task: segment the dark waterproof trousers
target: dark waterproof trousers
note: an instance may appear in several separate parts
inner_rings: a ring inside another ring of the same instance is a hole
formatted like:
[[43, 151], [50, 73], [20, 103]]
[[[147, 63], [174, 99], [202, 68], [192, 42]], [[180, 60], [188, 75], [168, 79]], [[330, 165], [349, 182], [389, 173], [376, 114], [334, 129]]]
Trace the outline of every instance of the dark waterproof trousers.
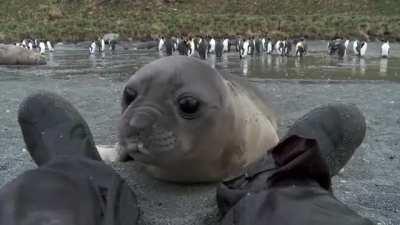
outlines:
[[223, 183], [218, 187], [217, 194], [218, 205], [224, 217], [222, 223], [224, 225], [373, 225], [370, 221], [361, 217], [334, 197], [331, 191], [331, 182], [328, 167], [320, 155], [318, 145], [315, 140], [302, 138], [297, 136], [291, 136], [281, 142], [266, 155], [263, 159], [252, 165], [241, 175]]
[[107, 165], [99, 161], [76, 158], [62, 158], [60, 157], [36, 169], [25, 172], [17, 178], [3, 187], [0, 191], [0, 225], [43, 225], [47, 224], [68, 225], [126, 225], [137, 224], [139, 212], [135, 195], [121, 177]]

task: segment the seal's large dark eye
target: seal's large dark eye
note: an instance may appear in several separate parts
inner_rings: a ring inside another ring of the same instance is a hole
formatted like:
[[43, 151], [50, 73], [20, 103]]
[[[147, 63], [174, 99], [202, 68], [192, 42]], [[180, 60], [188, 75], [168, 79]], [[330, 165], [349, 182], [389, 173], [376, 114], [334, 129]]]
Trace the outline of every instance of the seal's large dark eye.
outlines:
[[196, 114], [199, 110], [200, 106], [200, 101], [193, 97], [187, 96], [186, 97], [182, 97], [178, 99], [178, 106], [183, 118], [188, 119], [194, 119], [194, 118]]
[[130, 87], [126, 87], [124, 93], [124, 102], [127, 106], [128, 105], [132, 102], [134, 101], [137, 96], [137, 91], [134, 89]]

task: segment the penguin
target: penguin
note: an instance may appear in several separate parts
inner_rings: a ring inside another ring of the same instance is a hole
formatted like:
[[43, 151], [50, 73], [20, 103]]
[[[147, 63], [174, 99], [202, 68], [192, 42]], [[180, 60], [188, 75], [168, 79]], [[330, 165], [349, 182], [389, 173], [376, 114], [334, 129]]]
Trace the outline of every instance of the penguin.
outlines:
[[96, 46], [98, 51], [101, 52], [102, 52], [101, 45], [101, 41], [99, 37], [96, 41]]
[[248, 41], [249, 46], [248, 47], [248, 54], [250, 55], [254, 55], [255, 49], [255, 41], [253, 37]]
[[279, 48], [280, 55], [283, 56], [285, 55], [286, 41], [284, 40], [282, 41], [280, 41], [279, 45], [278, 49]]
[[199, 44], [201, 40], [201, 38], [195, 38], [194, 41], [195, 46], [195, 50], [198, 51]]
[[178, 49], [178, 45], [180, 41], [180, 40], [181, 39], [177, 38], [172, 40], [174, 40], [174, 50], [177, 50]]
[[255, 46], [256, 54], [259, 55], [260, 55], [260, 54], [262, 51], [262, 41], [258, 38], [256, 38], [255, 42]]
[[229, 43], [229, 41], [226, 37], [223, 41], [223, 51], [226, 52], [228, 51]]
[[355, 55], [359, 55], [359, 52], [357, 48], [358, 44], [358, 40], [354, 40], [353, 45], [353, 52]]
[[101, 46], [100, 51], [103, 52], [105, 51], [105, 41], [102, 37], [100, 41]]
[[174, 42], [171, 38], [167, 38], [165, 41], [164, 46], [165, 44], [165, 49], [167, 56], [171, 56], [174, 50]]
[[268, 38], [266, 52], [267, 50], [267, 54], [272, 54], [273, 48], [272, 42], [270, 38]]
[[188, 56], [192, 56], [194, 54], [195, 50], [195, 43], [193, 38], [189, 38], [189, 45], [188, 52]]
[[348, 48], [350, 41], [347, 39], [344, 44], [346, 49]]
[[367, 49], [367, 42], [363, 41], [360, 45], [360, 49], [359, 54], [361, 57], [365, 56]]
[[186, 55], [188, 54], [188, 50], [186, 40], [182, 38], [179, 42], [178, 45], [177, 49], [180, 55]]
[[341, 39], [339, 39], [339, 40], [336, 45], [337, 45], [337, 50], [339, 59], [343, 59], [346, 53], [345, 41], [344, 41]]
[[33, 45], [32, 41], [29, 41], [28, 44], [28, 48], [29, 50], [33, 50]]
[[218, 38], [216, 41], [215, 49], [216, 57], [221, 58], [224, 50], [224, 47], [222, 39]]
[[264, 38], [261, 39], [261, 45], [263, 53], [265, 50], [266, 52], [266, 45], [265, 47], [266, 41], [266, 39]]
[[89, 48], [89, 53], [91, 54], [95, 54], [96, 52], [96, 42], [94, 41], [93, 40]]
[[43, 41], [40, 41], [39, 46], [39, 50], [40, 54], [45, 54], [46, 45], [45, 44]]
[[280, 55], [282, 54], [281, 49], [280, 51], [281, 42], [279, 39], [275, 44], [275, 46], [274, 47], [276, 52]]
[[54, 49], [50, 41], [48, 40], [46, 43], [47, 47], [49, 51], [49, 52], [53, 52], [54, 50]]
[[182, 40], [178, 37], [176, 38], [172, 38], [174, 45], [174, 51], [178, 51], [178, 46], [181, 41]]
[[243, 58], [246, 57], [248, 55], [249, 47], [249, 40], [244, 39], [243, 41], [243, 45], [242, 50], [240, 55], [242, 59]]
[[297, 42], [296, 47], [296, 56], [302, 57], [306, 52], [307, 50], [307, 48], [303, 38], [301, 38], [300, 41]]
[[256, 46], [256, 43], [253, 36], [249, 41], [249, 53], [247, 54], [252, 55], [254, 55], [255, 50]]
[[22, 42], [22, 46], [23, 48], [27, 48], [27, 44], [25, 38]]
[[117, 41], [115, 40], [111, 40], [110, 43], [110, 47], [111, 51], [113, 51], [114, 52], [116, 48]]
[[344, 55], [347, 55], [347, 50], [350, 42], [347, 38], [344, 42]]
[[208, 49], [209, 44], [207, 40], [204, 38], [202, 38], [199, 44], [198, 51], [200, 58], [204, 60], [207, 59]]
[[285, 40], [284, 52], [285, 56], [290, 56], [290, 54], [292, 50], [292, 41], [288, 39]]
[[209, 51], [210, 53], [214, 53], [215, 52], [216, 42], [214, 38], [211, 38], [210, 43], [209, 42], [210, 47]]
[[[236, 52], [239, 52], [239, 56], [241, 53], [240, 53], [243, 48], [243, 40], [240, 38], [236, 38], [235, 41], [236, 42], [232, 45], [235, 45]], [[229, 48], [230, 50], [230, 47]]]
[[161, 51], [162, 51], [162, 50], [164, 46], [165, 40], [164, 42], [164, 37], [161, 37], [158, 44], [158, 50]]
[[337, 49], [336, 50], [335, 39], [333, 39], [329, 41], [327, 45], [328, 53], [330, 55], [334, 55]]
[[389, 56], [389, 52], [390, 48], [389, 41], [386, 41], [382, 44], [381, 49], [381, 56], [384, 58], [388, 58]]
[[32, 45], [32, 50], [36, 50], [34, 49], [38, 48], [39, 43], [37, 43], [39, 42], [35, 39], [31, 41]]

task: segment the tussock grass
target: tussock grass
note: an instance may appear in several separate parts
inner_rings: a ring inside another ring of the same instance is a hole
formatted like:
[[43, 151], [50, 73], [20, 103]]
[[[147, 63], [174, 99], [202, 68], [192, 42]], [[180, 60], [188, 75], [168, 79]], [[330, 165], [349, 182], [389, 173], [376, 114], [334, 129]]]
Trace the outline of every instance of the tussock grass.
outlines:
[[55, 41], [72, 41], [93, 40], [105, 33], [116, 32], [120, 34], [123, 39], [146, 39], [169, 35], [210, 35], [217, 36], [258, 35], [269, 36], [276, 38], [304, 36], [311, 39], [327, 39], [340, 35], [350, 38], [376, 39], [387, 38], [393, 40], [400, 40], [400, 2], [396, 0], [306, 0], [299, 1], [285, 0], [180, 0], [172, 1], [156, 0], [25, 0], [16, 1], [0, 1], [0, 41], [18, 41], [24, 38], [43, 38]]

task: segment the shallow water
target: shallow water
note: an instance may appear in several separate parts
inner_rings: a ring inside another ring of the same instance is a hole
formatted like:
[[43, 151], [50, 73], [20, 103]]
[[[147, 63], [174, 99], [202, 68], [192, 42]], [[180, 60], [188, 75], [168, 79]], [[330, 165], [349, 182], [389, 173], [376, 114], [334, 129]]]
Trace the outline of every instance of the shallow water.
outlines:
[[[353, 55], [349, 45], [348, 55], [343, 59], [327, 55], [326, 46], [327, 41], [312, 41], [308, 43], [310, 53], [303, 58], [295, 57], [283, 57], [276, 55], [269, 55], [249, 56], [241, 61], [236, 52], [225, 53], [221, 59], [216, 59], [215, 55], [211, 55], [207, 60], [211, 65], [219, 69], [228, 71], [237, 75], [261, 79], [303, 79], [344, 80], [389, 80], [396, 81], [400, 80], [400, 45], [396, 43], [391, 43], [391, 57], [387, 59], [379, 58], [379, 43], [369, 43], [367, 54], [363, 59]], [[84, 45], [58, 44], [54, 53], [46, 55], [48, 63], [42, 66], [0, 66], [0, 80], [27, 80], [49, 78], [58, 79], [91, 78], [110, 79], [116, 81], [124, 81], [143, 65], [164, 56], [154, 49], [146, 50], [134, 50], [131, 45], [131, 49], [118, 49], [115, 53], [107, 52], [95, 55], [89, 55]]]

